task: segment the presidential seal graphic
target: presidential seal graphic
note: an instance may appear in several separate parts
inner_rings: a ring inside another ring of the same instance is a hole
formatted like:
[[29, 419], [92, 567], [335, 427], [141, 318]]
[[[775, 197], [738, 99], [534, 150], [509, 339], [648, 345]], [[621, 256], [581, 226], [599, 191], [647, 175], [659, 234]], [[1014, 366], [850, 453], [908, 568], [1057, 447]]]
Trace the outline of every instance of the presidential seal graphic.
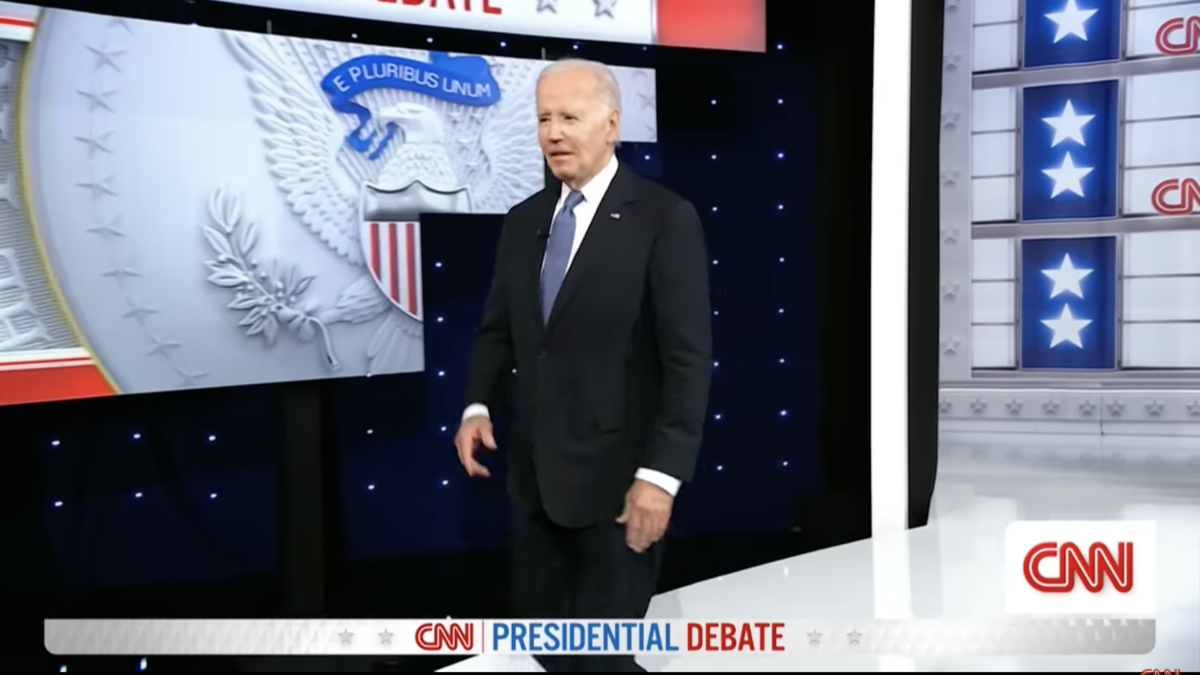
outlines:
[[[123, 19], [64, 10], [44, 10], [31, 44], [10, 51], [20, 73], [15, 142], [0, 149], [19, 157], [23, 173], [7, 175], [13, 208], [0, 204], [0, 279], [20, 279], [21, 295], [0, 293], [0, 309], [22, 306], [20, 320], [0, 321], [0, 366], [6, 344], [95, 365], [96, 390], [132, 393], [423, 370], [426, 302], [433, 279], [427, 257], [450, 253], [425, 251], [422, 217], [436, 213], [503, 213], [544, 187], [544, 163], [537, 141], [536, 82], [545, 62], [303, 39]], [[614, 67], [623, 93], [622, 141], [655, 141], [654, 71]]]
[[37, 118], [24, 126], [32, 206], [52, 276], [80, 330], [121, 391], [153, 391], [192, 385], [214, 386], [346, 375], [409, 372], [423, 369], [424, 287], [420, 216], [435, 212], [502, 213], [543, 186], [543, 164], [536, 140], [534, 98], [538, 62], [464, 56], [153, 24], [58, 11], [46, 13], [31, 51], [25, 108]]

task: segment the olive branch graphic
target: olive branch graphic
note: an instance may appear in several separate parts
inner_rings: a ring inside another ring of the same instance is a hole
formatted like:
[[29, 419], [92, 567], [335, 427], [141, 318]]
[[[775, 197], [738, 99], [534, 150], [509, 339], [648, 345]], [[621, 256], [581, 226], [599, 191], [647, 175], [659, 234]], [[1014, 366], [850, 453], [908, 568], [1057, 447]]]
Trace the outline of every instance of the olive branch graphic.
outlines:
[[207, 281], [217, 286], [236, 291], [233, 299], [227, 304], [227, 308], [247, 313], [237, 325], [246, 328], [246, 336], [261, 335], [269, 348], [276, 344], [282, 325], [304, 343], [320, 335], [326, 365], [334, 371], [341, 367], [332, 349], [332, 341], [326, 326], [316, 315], [320, 305], [314, 302], [298, 305], [315, 277], [302, 275], [295, 265], [281, 266], [277, 259], [265, 266], [252, 256], [258, 237], [257, 223], [243, 216], [241, 198], [219, 187], [209, 197], [209, 215], [216, 227], [206, 226], [203, 233], [217, 257], [205, 263], [211, 272]]

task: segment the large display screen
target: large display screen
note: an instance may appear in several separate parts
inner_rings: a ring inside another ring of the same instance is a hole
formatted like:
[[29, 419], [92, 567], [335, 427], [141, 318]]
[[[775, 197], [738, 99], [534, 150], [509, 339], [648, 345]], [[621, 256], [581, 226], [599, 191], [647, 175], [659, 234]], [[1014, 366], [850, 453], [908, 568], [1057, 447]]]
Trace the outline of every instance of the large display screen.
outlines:
[[1198, 435], [1200, 424], [1200, 0], [945, 0], [940, 153], [940, 177], [939, 416], [941, 433], [1024, 433]]
[[975, 0], [947, 3], [943, 96], [942, 175], [942, 381], [960, 383], [1009, 371], [1045, 382], [1048, 370], [1066, 377], [1119, 377], [1129, 370], [1153, 379], [1154, 372], [1200, 370], [1200, 2], [1147, 0]]
[[[421, 213], [503, 213], [544, 186], [544, 165], [536, 137], [535, 86], [543, 61], [444, 53], [236, 32], [2, 3], [3, 34], [0, 100], [0, 403], [418, 371], [424, 368]], [[625, 103], [621, 136], [627, 142], [655, 142], [654, 71], [615, 67]]]

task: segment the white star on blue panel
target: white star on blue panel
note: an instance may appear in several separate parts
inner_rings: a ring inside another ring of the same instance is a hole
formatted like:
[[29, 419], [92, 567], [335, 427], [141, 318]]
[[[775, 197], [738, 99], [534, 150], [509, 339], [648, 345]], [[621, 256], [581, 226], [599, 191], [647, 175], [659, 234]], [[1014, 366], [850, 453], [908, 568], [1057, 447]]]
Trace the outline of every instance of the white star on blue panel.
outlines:
[[1085, 41], [1087, 40], [1086, 23], [1099, 10], [1093, 9], [1080, 9], [1075, 0], [1067, 0], [1064, 10], [1046, 14], [1046, 18], [1056, 23], [1058, 27], [1054, 40], [1056, 44], [1068, 36], [1075, 36]]

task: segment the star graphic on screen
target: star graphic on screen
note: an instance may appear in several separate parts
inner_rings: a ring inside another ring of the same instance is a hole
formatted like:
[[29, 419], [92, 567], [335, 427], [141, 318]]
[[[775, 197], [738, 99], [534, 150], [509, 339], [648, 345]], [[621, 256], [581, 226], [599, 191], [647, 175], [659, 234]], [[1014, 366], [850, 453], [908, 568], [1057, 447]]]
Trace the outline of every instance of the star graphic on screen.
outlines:
[[549, 11], [557, 13], [557, 4], [558, 0], [538, 0], [537, 12]]
[[1086, 42], [1087, 38], [1085, 22], [1098, 12], [1094, 9], [1083, 10], [1079, 8], [1075, 0], [1067, 0], [1065, 7], [1062, 11], [1049, 13], [1044, 16], [1057, 24], [1057, 31], [1053, 43], [1057, 43], [1070, 35], [1075, 35]]
[[1093, 119], [1096, 115], [1080, 115], [1075, 112], [1072, 102], [1068, 99], [1065, 104], [1062, 114], [1058, 117], [1051, 117], [1043, 118], [1043, 121], [1051, 125], [1055, 130], [1055, 134], [1050, 146], [1053, 147], [1066, 140], [1071, 140], [1083, 145], [1087, 145], [1082, 131], [1083, 126]]
[[1069, 191], [1083, 198], [1082, 179], [1094, 170], [1090, 167], [1077, 167], [1071, 155], [1067, 152], [1061, 167], [1045, 169], [1042, 171], [1054, 181], [1054, 185], [1051, 196], [1052, 199], [1063, 193]]
[[1060, 318], [1042, 320], [1042, 323], [1051, 329], [1053, 334], [1049, 347], [1053, 348], [1064, 342], [1069, 342], [1079, 348], [1084, 347], [1079, 332], [1093, 321], [1086, 319], [1078, 319], [1074, 317], [1068, 305], [1064, 305]]
[[1060, 268], [1042, 270], [1043, 274], [1050, 278], [1055, 283], [1049, 297], [1053, 298], [1065, 292], [1071, 293], [1082, 299], [1083, 297], [1080, 281], [1094, 270], [1074, 267], [1069, 254], [1064, 254]]
[[380, 633], [379, 634], [381, 645], [386, 646], [391, 646], [394, 635], [385, 629], [385, 631]]
[[851, 632], [847, 634], [851, 645], [856, 645], [860, 643], [862, 636], [856, 629]]
[[808, 639], [810, 645], [818, 645], [822, 634], [818, 632], [814, 630], [814, 631], [807, 634]]
[[593, 0], [596, 7], [595, 16], [598, 17], [606, 15], [614, 19], [613, 10], [617, 0]]
[[354, 634], [347, 630], [338, 634], [342, 644], [347, 645], [351, 644], [352, 639]]

